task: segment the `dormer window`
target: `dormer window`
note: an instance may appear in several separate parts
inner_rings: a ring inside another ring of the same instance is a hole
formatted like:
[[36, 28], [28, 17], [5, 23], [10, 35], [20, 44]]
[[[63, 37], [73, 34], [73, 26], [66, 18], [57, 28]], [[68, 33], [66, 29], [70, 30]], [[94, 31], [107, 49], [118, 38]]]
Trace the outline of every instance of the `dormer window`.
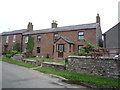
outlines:
[[16, 42], [16, 35], [14, 35], [13, 38], [13, 42]]
[[58, 40], [58, 33], [54, 33], [54, 41]]
[[6, 38], [6, 42], [7, 44], [9, 40], [9, 36], [7, 36]]
[[41, 40], [41, 35], [38, 35], [37, 37], [37, 41], [40, 42]]

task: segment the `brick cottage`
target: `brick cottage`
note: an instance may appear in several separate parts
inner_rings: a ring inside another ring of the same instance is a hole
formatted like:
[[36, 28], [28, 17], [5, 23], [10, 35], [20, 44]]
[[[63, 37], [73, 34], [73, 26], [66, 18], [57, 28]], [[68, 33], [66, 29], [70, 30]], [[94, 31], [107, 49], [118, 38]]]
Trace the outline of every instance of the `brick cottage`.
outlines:
[[92, 44], [99, 46], [102, 44], [102, 34], [100, 24], [100, 18], [99, 14], [97, 14], [96, 19], [96, 23], [83, 24], [79, 25], [74, 25], [61, 27], [57, 27], [57, 22], [55, 21], [51, 24], [51, 28], [47, 29], [37, 30], [33, 30], [33, 26], [32, 23], [29, 23], [27, 29], [20, 30], [16, 30], [11, 32], [3, 32], [2, 35], [2, 48], [3, 50], [1, 51], [5, 51], [10, 50], [16, 41], [18, 41], [19, 42], [21, 46], [21, 50], [22, 52], [26, 52], [26, 44], [28, 41], [28, 37], [30, 36], [34, 37], [34, 48], [32, 54], [34, 56], [48, 56], [51, 58], [53, 58], [59, 60], [63, 59], [70, 55], [71, 55], [75, 52], [80, 52], [80, 48], [85, 44], [83, 40], [84, 39]]

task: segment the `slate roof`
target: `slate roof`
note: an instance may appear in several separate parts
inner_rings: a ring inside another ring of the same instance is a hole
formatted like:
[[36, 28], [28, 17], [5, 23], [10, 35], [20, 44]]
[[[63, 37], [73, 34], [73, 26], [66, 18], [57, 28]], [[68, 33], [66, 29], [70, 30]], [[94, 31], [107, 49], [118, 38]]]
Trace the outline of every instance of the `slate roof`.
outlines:
[[60, 37], [59, 37], [57, 41], [55, 43], [60, 39], [62, 38], [62, 39], [68, 43], [72, 44], [76, 44], [72, 41], [67, 39], [62, 36]]
[[91, 23], [89, 24], [74, 25], [68, 26], [53, 28], [44, 29], [38, 30], [34, 30], [31, 32], [27, 32], [22, 35], [34, 34], [45, 33], [56, 32], [69, 31], [77, 30], [86, 29], [90, 29], [97, 28], [99, 25], [99, 23]]
[[116, 30], [119, 30], [120, 30], [120, 22], [117, 23], [117, 24], [104, 33], [105, 34], [110, 31], [113, 30], [115, 30], [114, 28], [118, 28]]
[[15, 34], [23, 33], [27, 31], [27, 29], [23, 29], [19, 30], [16, 30], [7, 32], [3, 32], [2, 35], [6, 35]]

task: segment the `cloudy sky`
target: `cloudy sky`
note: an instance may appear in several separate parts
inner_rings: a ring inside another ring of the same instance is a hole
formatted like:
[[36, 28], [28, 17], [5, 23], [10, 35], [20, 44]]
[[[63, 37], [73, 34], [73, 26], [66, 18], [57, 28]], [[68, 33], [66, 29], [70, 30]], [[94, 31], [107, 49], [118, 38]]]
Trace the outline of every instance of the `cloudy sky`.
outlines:
[[96, 16], [98, 12], [101, 18], [101, 25], [102, 31], [103, 33], [109, 29], [113, 26], [118, 23], [118, 3], [120, 0], [0, 0], [0, 33], [2, 32], [16, 30], [28, 28], [27, 27], [28, 22], [32, 22], [34, 26], [34, 30], [49, 28], [51, 28], [51, 24], [52, 20], [57, 20], [58, 26], [58, 27], [72, 25], [82, 24], [91, 23], [95, 23], [96, 21]]

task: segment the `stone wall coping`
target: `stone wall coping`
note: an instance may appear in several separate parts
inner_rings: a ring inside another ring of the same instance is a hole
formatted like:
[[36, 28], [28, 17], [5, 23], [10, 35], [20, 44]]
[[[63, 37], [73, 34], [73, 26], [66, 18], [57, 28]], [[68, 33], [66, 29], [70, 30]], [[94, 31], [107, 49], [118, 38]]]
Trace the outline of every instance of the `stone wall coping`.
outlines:
[[[92, 58], [93, 60], [93, 57], [89, 56], [68, 56], [68, 58], [76, 58], [83, 59], [81, 58], [86, 59], [91, 59]], [[116, 60], [120, 60], [120, 58], [112, 57], [97, 57], [97, 59], [109, 59], [107, 60], [111, 59]]]
[[32, 62], [36, 62], [36, 60], [31, 60], [23, 59], [23, 60]]
[[22, 54], [14, 54], [17, 55], [24, 55]]
[[65, 66], [63, 64], [59, 64], [54, 62], [44, 62], [42, 63], [54, 65]]

